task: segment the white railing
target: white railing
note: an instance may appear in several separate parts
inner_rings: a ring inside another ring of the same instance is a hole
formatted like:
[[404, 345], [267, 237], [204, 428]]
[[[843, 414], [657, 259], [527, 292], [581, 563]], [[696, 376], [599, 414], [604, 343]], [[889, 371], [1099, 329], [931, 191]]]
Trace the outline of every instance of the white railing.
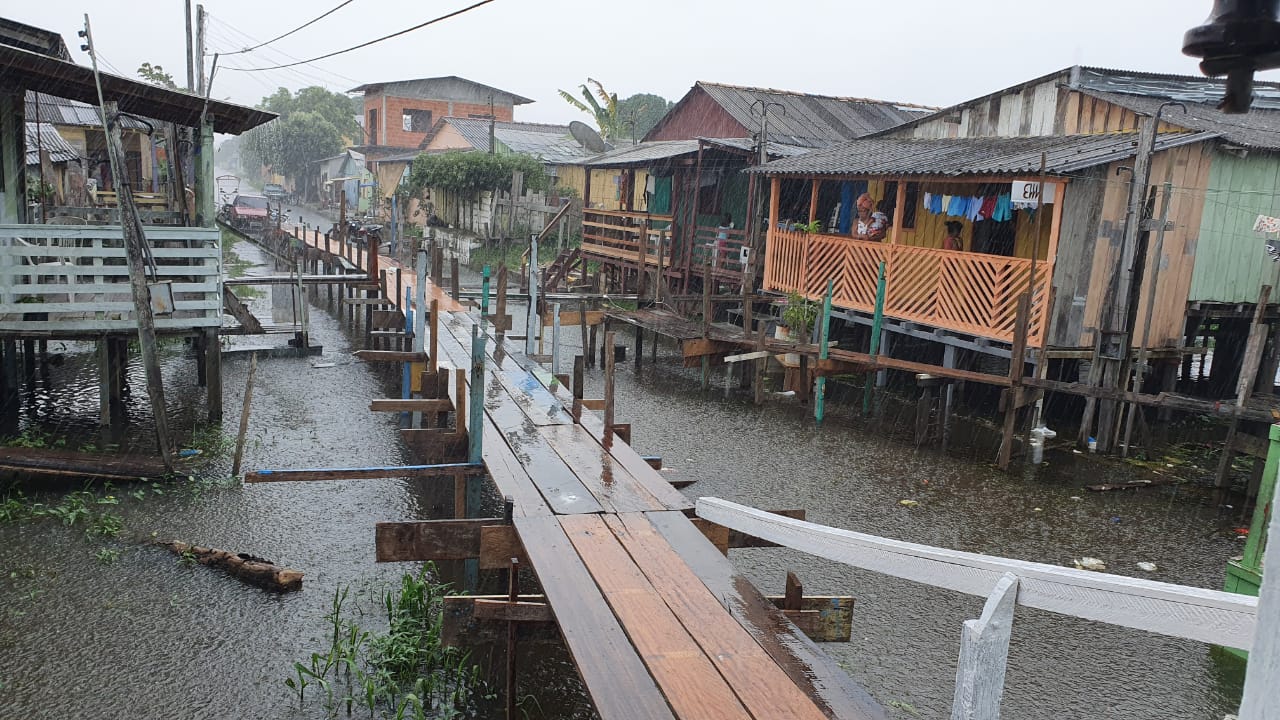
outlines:
[[[72, 332], [125, 331], [137, 328], [121, 226], [0, 225], [0, 331]], [[155, 261], [157, 280], [172, 282], [174, 313], [156, 317], [156, 327], [163, 330], [221, 326], [222, 321], [220, 233], [217, 229], [149, 226], [143, 229]]]
[[[716, 498], [701, 497], [697, 502], [697, 515], [710, 522], [822, 558], [908, 580], [988, 598], [981, 619], [966, 621], [962, 639], [952, 719], [991, 720], [998, 718], [1014, 604], [1023, 605], [1090, 620], [1252, 651], [1241, 719], [1247, 720], [1251, 683], [1260, 700], [1275, 706], [1273, 695], [1280, 691], [1280, 663], [1258, 656], [1264, 644], [1280, 658], [1280, 641], [1272, 637], [1280, 633], [1280, 617], [1264, 632], [1259, 632], [1259, 598], [1238, 594], [921, 545], [793, 519]], [[1254, 680], [1254, 665], [1267, 665], [1271, 675]], [[1280, 521], [1273, 520], [1272, 532], [1280, 532]]]

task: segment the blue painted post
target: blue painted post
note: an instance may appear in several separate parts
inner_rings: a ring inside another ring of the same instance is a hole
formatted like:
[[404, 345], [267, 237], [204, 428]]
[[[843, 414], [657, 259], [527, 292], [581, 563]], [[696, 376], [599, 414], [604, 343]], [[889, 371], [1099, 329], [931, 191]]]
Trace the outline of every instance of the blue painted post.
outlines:
[[[885, 261], [879, 263], [876, 297], [871, 334], [869, 355], [873, 358], [878, 354], [883, 321], [883, 314], [886, 290]], [[863, 409], [864, 416], [869, 415], [871, 409], [872, 375], [869, 371], [864, 388]]]
[[483, 404], [484, 398], [485, 337], [477, 326], [472, 326], [471, 369], [470, 398], [468, 431], [469, 461], [473, 463], [483, 463], [483, 434], [484, 410]]
[[[412, 333], [414, 325], [414, 309], [412, 305], [412, 287], [404, 287], [404, 306], [405, 324], [404, 329], [406, 333]], [[411, 374], [411, 363], [405, 361], [402, 365], [402, 399], [410, 399], [412, 381]], [[409, 427], [411, 416], [407, 411], [400, 415], [400, 427]]]
[[[828, 358], [829, 352], [830, 326], [834, 281], [832, 277], [828, 282], [828, 286], [823, 301], [819, 340], [819, 359], [824, 360]], [[826, 377], [821, 375], [816, 379], [815, 400], [815, 422], [820, 425], [824, 417]], [[805, 382], [804, 377], [800, 381]]]
[[483, 268], [482, 285], [482, 300], [480, 310], [480, 326], [483, 332], [486, 328], [486, 320], [488, 312], [490, 292], [490, 266], [486, 264]]

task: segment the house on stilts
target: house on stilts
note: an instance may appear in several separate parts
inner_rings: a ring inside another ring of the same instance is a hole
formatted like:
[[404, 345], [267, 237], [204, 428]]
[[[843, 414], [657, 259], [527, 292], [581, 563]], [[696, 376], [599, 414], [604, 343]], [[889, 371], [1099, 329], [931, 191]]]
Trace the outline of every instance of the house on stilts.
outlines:
[[[121, 416], [121, 396], [130, 341], [138, 332], [116, 192], [123, 182], [152, 192], [141, 219], [156, 281], [168, 281], [172, 294], [172, 311], [155, 318], [157, 334], [194, 338], [198, 375], [207, 388], [210, 418], [222, 415], [219, 332], [223, 324], [222, 250], [216, 216], [213, 161], [213, 133], [238, 134], [275, 118], [273, 114], [103, 73], [96, 80], [93, 69], [73, 63], [61, 37], [56, 33], [0, 19], [0, 417], [11, 430], [24, 396], [19, 389], [34, 375], [38, 348], [51, 340], [96, 341], [101, 362], [101, 424], [114, 426]], [[70, 124], [64, 115], [49, 114], [49, 108], [97, 111], [99, 80], [105, 101], [116, 105], [132, 130], [153, 136], [145, 147], [165, 147], [171, 151], [149, 158], [127, 157], [121, 178], [91, 169], [100, 164], [92, 139], [74, 163], [93, 174], [97, 192], [89, 196], [63, 192], [29, 194], [28, 173], [41, 182], [52, 157], [42, 146], [48, 129]], [[32, 133], [27, 133], [28, 107], [42, 114]], [[194, 167], [177, 151], [181, 147], [194, 147]], [[138, 167], [153, 167], [154, 174], [141, 178], [132, 176]], [[25, 160], [34, 149], [37, 161], [29, 171]], [[89, 206], [64, 205], [72, 198]]]

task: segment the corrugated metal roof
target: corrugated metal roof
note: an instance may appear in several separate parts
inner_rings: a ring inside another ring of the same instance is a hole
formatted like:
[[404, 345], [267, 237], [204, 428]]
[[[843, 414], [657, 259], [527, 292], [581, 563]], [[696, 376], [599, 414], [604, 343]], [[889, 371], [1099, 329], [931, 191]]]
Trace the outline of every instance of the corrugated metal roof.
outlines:
[[[748, 152], [754, 152], [757, 148], [754, 140], [750, 138], [704, 138], [699, 138], [709, 145], [725, 147]], [[812, 148], [796, 146], [773, 142], [769, 142], [766, 149], [769, 156], [780, 158], [793, 157], [809, 152]]]
[[[1041, 153], [1047, 153], [1047, 173], [1063, 174], [1136, 156], [1138, 136], [1135, 132], [1094, 135], [962, 138], [942, 139], [893, 138], [864, 138], [824, 150], [817, 150], [798, 157], [771, 162], [753, 171], [781, 175], [940, 175], [944, 176], [1022, 174], [1039, 172]], [[1157, 139], [1157, 151], [1218, 137], [1216, 133], [1206, 132], [1162, 133]]]
[[[102, 127], [97, 107], [86, 103], [28, 90], [25, 94], [25, 117], [32, 121], [48, 122], [56, 125], [86, 127]], [[121, 117], [121, 128], [147, 130], [147, 125], [133, 117], [125, 115]]]
[[[1162, 98], [1192, 103], [1215, 105], [1222, 100], [1225, 90], [1225, 80], [1199, 76], [1172, 75], [1093, 67], [1079, 67], [1075, 82], [1078, 87], [1104, 92]], [[1280, 83], [1258, 81], [1254, 83], [1252, 108], [1280, 110]]]
[[458, 83], [473, 87], [483, 92], [493, 92], [508, 96], [512, 99], [512, 104], [516, 105], [533, 103], [534, 100], [488, 85], [457, 76], [445, 76], [407, 79], [363, 84], [348, 91], [350, 93], [362, 92], [360, 93], [378, 92], [389, 87], [413, 85], [428, 88], [434, 85], [441, 86], [446, 86], [453, 83]]
[[[593, 154], [571, 137], [568, 126], [548, 124], [508, 122], [494, 122], [495, 140], [512, 152], [536, 157], [548, 164], [566, 164], [588, 157]], [[452, 125], [474, 149], [483, 150], [488, 148], [490, 123], [486, 119], [446, 117], [441, 121]]]
[[599, 154], [577, 164], [588, 166], [602, 166], [615, 167], [640, 166], [656, 161], [665, 160], [684, 155], [698, 152], [698, 140], [672, 140], [670, 141], [648, 141], [622, 147]]
[[[1280, 149], [1280, 110], [1256, 109], [1244, 114], [1225, 114], [1211, 105], [1185, 101], [1185, 112], [1176, 107], [1167, 108], [1161, 115], [1162, 121], [1192, 130], [1217, 133], [1230, 142], [1247, 147], [1261, 149]], [[1083, 93], [1128, 109], [1141, 115], [1154, 116], [1165, 99], [1161, 97], [1146, 97], [1138, 95], [1106, 92], [1082, 89]]]
[[752, 106], [761, 102], [779, 104], [782, 108], [770, 107], [768, 140], [788, 145], [813, 148], [825, 147], [895, 126], [932, 112], [932, 108], [869, 99], [825, 96], [763, 88], [745, 87], [703, 82], [696, 84], [745, 128], [757, 128], [760, 121]]
[[58, 163], [80, 160], [78, 152], [59, 134], [54, 126], [48, 123], [27, 122], [25, 134], [26, 152], [26, 165], [37, 165], [41, 162], [39, 157], [41, 149], [49, 153], [51, 162]]

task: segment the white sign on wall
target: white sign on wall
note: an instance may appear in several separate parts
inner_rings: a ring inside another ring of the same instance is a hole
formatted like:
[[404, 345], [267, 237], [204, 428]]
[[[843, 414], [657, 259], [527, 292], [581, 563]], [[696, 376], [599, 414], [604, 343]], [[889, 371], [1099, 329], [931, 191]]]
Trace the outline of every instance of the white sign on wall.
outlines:
[[[1011, 182], [1011, 199], [1013, 203], [1026, 203], [1039, 204], [1039, 181], [1016, 181]], [[1044, 187], [1045, 203], [1050, 204], [1054, 202], [1054, 196], [1055, 184], [1045, 182]]]

